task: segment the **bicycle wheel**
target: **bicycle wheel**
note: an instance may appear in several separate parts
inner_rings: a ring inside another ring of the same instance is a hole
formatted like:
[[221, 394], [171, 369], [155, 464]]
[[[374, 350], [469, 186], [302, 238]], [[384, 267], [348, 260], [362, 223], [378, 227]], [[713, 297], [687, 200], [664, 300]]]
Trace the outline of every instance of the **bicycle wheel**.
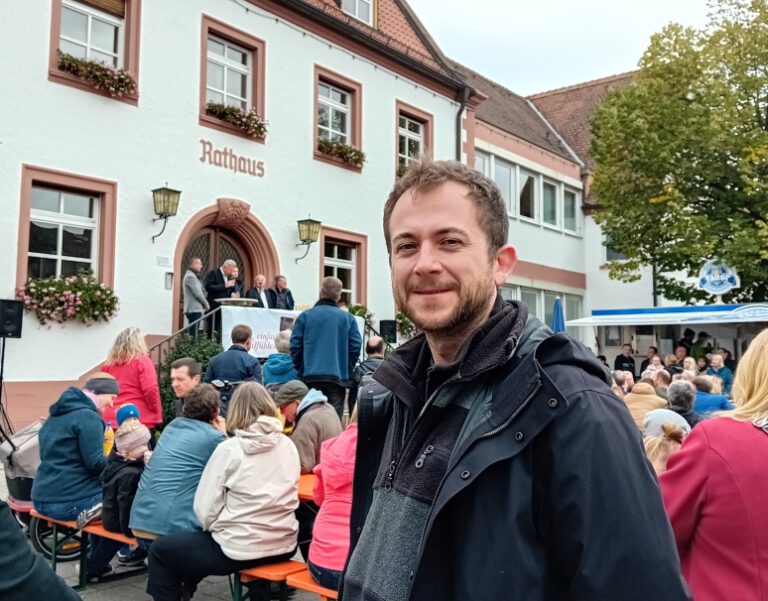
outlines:
[[[29, 535], [31, 541], [34, 549], [50, 561], [52, 556], [53, 542], [53, 531], [51, 526], [47, 521], [34, 517], [30, 520]], [[79, 531], [59, 526], [58, 531], [58, 538], [57, 561], [64, 562], [73, 561], [79, 558], [81, 547], [81, 536]]]

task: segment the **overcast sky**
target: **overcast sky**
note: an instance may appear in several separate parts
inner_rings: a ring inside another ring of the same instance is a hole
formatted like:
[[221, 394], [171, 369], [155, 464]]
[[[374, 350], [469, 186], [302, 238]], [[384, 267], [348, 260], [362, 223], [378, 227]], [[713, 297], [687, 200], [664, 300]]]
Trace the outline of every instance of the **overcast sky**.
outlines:
[[645, 0], [641, 2], [620, 0], [408, 0], [411, 6], [446, 55], [521, 94], [526, 95], [633, 70], [647, 47], [652, 34], [659, 31], [670, 21], [688, 26], [701, 27], [706, 23], [707, 0]]

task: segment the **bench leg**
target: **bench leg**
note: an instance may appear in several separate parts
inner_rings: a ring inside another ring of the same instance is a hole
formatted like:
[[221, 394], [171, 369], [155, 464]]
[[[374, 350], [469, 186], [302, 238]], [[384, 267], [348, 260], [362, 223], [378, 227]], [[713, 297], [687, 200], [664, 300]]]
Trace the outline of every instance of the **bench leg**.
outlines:
[[54, 573], [56, 572], [57, 561], [58, 539], [58, 526], [56, 522], [52, 522], [52, 535], [53, 539], [52, 543], [51, 562], [51, 567]]
[[89, 536], [86, 531], [81, 531], [81, 543], [79, 563], [80, 566], [79, 581], [77, 586], [72, 588], [77, 591], [85, 590], [87, 584], [88, 548]]

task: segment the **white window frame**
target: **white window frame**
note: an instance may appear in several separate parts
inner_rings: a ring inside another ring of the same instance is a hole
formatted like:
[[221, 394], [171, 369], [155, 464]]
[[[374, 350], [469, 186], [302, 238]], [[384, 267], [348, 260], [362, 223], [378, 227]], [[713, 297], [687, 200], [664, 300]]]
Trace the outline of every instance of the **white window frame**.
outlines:
[[323, 273], [325, 276], [325, 268], [330, 266], [333, 270], [333, 277], [338, 277], [338, 269], [342, 269], [349, 270], [351, 274], [350, 283], [350, 288], [342, 288], [342, 294], [347, 293], [350, 300], [350, 304], [357, 304], [357, 268], [357, 247], [355, 244], [337, 241], [333, 239], [326, 239], [325, 244], [331, 245], [336, 249], [341, 246], [351, 249], [351, 259], [347, 260], [338, 258], [338, 249], [333, 253], [337, 256], [331, 257], [325, 254], [325, 249], [323, 249]]
[[[61, 212], [63, 208], [63, 201], [62, 194], [70, 191], [46, 186], [32, 186], [56, 191], [59, 195], [59, 212], [30, 208], [30, 227], [33, 222], [40, 222], [57, 226], [57, 243], [55, 255], [27, 251], [27, 257], [50, 259], [56, 259], [56, 268], [55, 277], [61, 277], [61, 264], [63, 260], [72, 262], [81, 263], [91, 269], [98, 280], [98, 271], [99, 259], [98, 255], [99, 239], [100, 196], [74, 190], [72, 193], [90, 197], [94, 199], [93, 206], [94, 217], [88, 218], [65, 214]], [[68, 226], [92, 230], [91, 256], [89, 260], [63, 255], [63, 229]]]
[[[334, 134], [343, 136], [343, 143], [351, 146], [352, 108], [351, 106], [352, 102], [353, 93], [346, 89], [340, 87], [322, 79], [318, 81], [318, 99], [317, 132], [318, 140], [332, 140]], [[341, 112], [346, 114], [346, 123], [347, 131], [341, 131], [333, 129], [333, 111]], [[326, 85], [330, 92], [335, 91], [344, 94], [347, 100], [346, 104], [335, 101], [331, 98], [331, 94], [327, 97], [320, 93], [320, 88]], [[319, 115], [320, 107], [324, 105], [328, 111], [328, 126], [321, 125]], [[328, 136], [322, 135], [324, 131]]]
[[503, 163], [509, 167], [511, 180], [509, 184], [510, 192], [510, 197], [506, 202], [506, 208], [508, 217], [514, 218], [517, 205], [517, 196], [519, 172], [519, 167], [514, 163], [500, 157], [497, 157], [493, 154], [489, 154], [489, 172], [488, 177], [496, 183], [495, 173], [497, 160]]
[[[561, 230], [561, 219], [562, 189], [562, 185], [555, 181], [542, 177], [541, 190], [541, 222], [543, 226], [550, 229]], [[546, 186], [550, 186], [554, 188], [555, 194], [554, 198], [555, 218], [554, 224], [545, 220], [545, 196], [544, 191]]]
[[[424, 138], [425, 126], [424, 122], [413, 118], [404, 113], [400, 112], [398, 116], [398, 164], [407, 168], [411, 162], [419, 161], [423, 155], [424, 145]], [[417, 155], [412, 157], [408, 155], [408, 142], [410, 140], [418, 142], [419, 151]], [[408, 122], [415, 124], [419, 127], [419, 133], [413, 132], [406, 127], [402, 127], [399, 122], [404, 119], [407, 127]], [[403, 137], [406, 141], [406, 154], [400, 153], [400, 142]]]
[[[562, 222], [563, 232], [574, 234], [578, 234], [581, 232], [580, 209], [580, 192], [567, 186], [564, 186], [563, 193], [563, 199], [562, 204], [563, 208], [562, 213]], [[565, 199], [566, 193], [570, 193], [574, 195], [574, 229], [570, 229], [566, 227], [565, 204]]]
[[[490, 166], [491, 158], [492, 155], [484, 151], [480, 151], [476, 149], [475, 152], [475, 169], [479, 172], [488, 177], [488, 170]], [[485, 169], [477, 169], [477, 157], [482, 157], [484, 164]]]
[[[342, 11], [358, 20], [359, 20], [369, 25], [373, 25], [374, 13], [374, 4], [375, 0], [342, 0], [341, 5]], [[359, 16], [360, 12], [360, 6], [365, 4], [368, 8], [369, 19], [365, 20]], [[354, 8], [350, 7], [349, 4], [353, 4]]]
[[[207, 63], [212, 63], [220, 66], [224, 69], [223, 89], [219, 89], [212, 86], [206, 71], [206, 102], [208, 102], [207, 95], [208, 91], [223, 95], [225, 105], [232, 106], [241, 106], [245, 102], [245, 110], [249, 110], [253, 105], [252, 92], [254, 55], [252, 50], [214, 34], [210, 33], [206, 42], [206, 49]], [[229, 70], [246, 76], [246, 98], [227, 93], [227, 83]], [[229, 48], [244, 53], [247, 58], [247, 65], [243, 65], [227, 58], [227, 52]], [[224, 57], [209, 50], [211, 40], [224, 46]], [[238, 104], [233, 104], [227, 100], [231, 98], [237, 100]]]
[[[73, 0], [62, 0], [62, 11], [68, 9], [86, 15], [88, 20], [87, 25], [86, 40], [79, 40], [66, 36], [60, 32], [59, 41], [63, 40], [68, 42], [85, 48], [87, 60], [95, 60], [91, 58], [92, 50], [115, 57], [115, 68], [123, 68], [124, 62], [124, 52], [125, 20], [87, 5], [82, 4]], [[91, 39], [92, 24], [93, 18], [116, 27], [118, 32], [117, 49], [116, 53], [111, 50], [107, 50], [92, 46]]]

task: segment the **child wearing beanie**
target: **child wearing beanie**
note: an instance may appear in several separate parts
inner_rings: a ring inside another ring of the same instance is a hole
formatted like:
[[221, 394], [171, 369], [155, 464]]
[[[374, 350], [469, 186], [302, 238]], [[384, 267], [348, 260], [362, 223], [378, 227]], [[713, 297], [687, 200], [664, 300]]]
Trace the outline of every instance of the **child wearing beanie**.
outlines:
[[[115, 434], [115, 451], [109, 456], [107, 464], [101, 476], [103, 491], [102, 522], [105, 530], [122, 533], [126, 536], [134, 537], [129, 525], [131, 508], [145, 464], [145, 457], [151, 435], [147, 427], [140, 423], [138, 409], [133, 405], [123, 405], [118, 411], [117, 418], [119, 426]], [[130, 564], [141, 564], [146, 556], [145, 552], [138, 549], [131, 554]], [[121, 563], [128, 565], [121, 557]]]

